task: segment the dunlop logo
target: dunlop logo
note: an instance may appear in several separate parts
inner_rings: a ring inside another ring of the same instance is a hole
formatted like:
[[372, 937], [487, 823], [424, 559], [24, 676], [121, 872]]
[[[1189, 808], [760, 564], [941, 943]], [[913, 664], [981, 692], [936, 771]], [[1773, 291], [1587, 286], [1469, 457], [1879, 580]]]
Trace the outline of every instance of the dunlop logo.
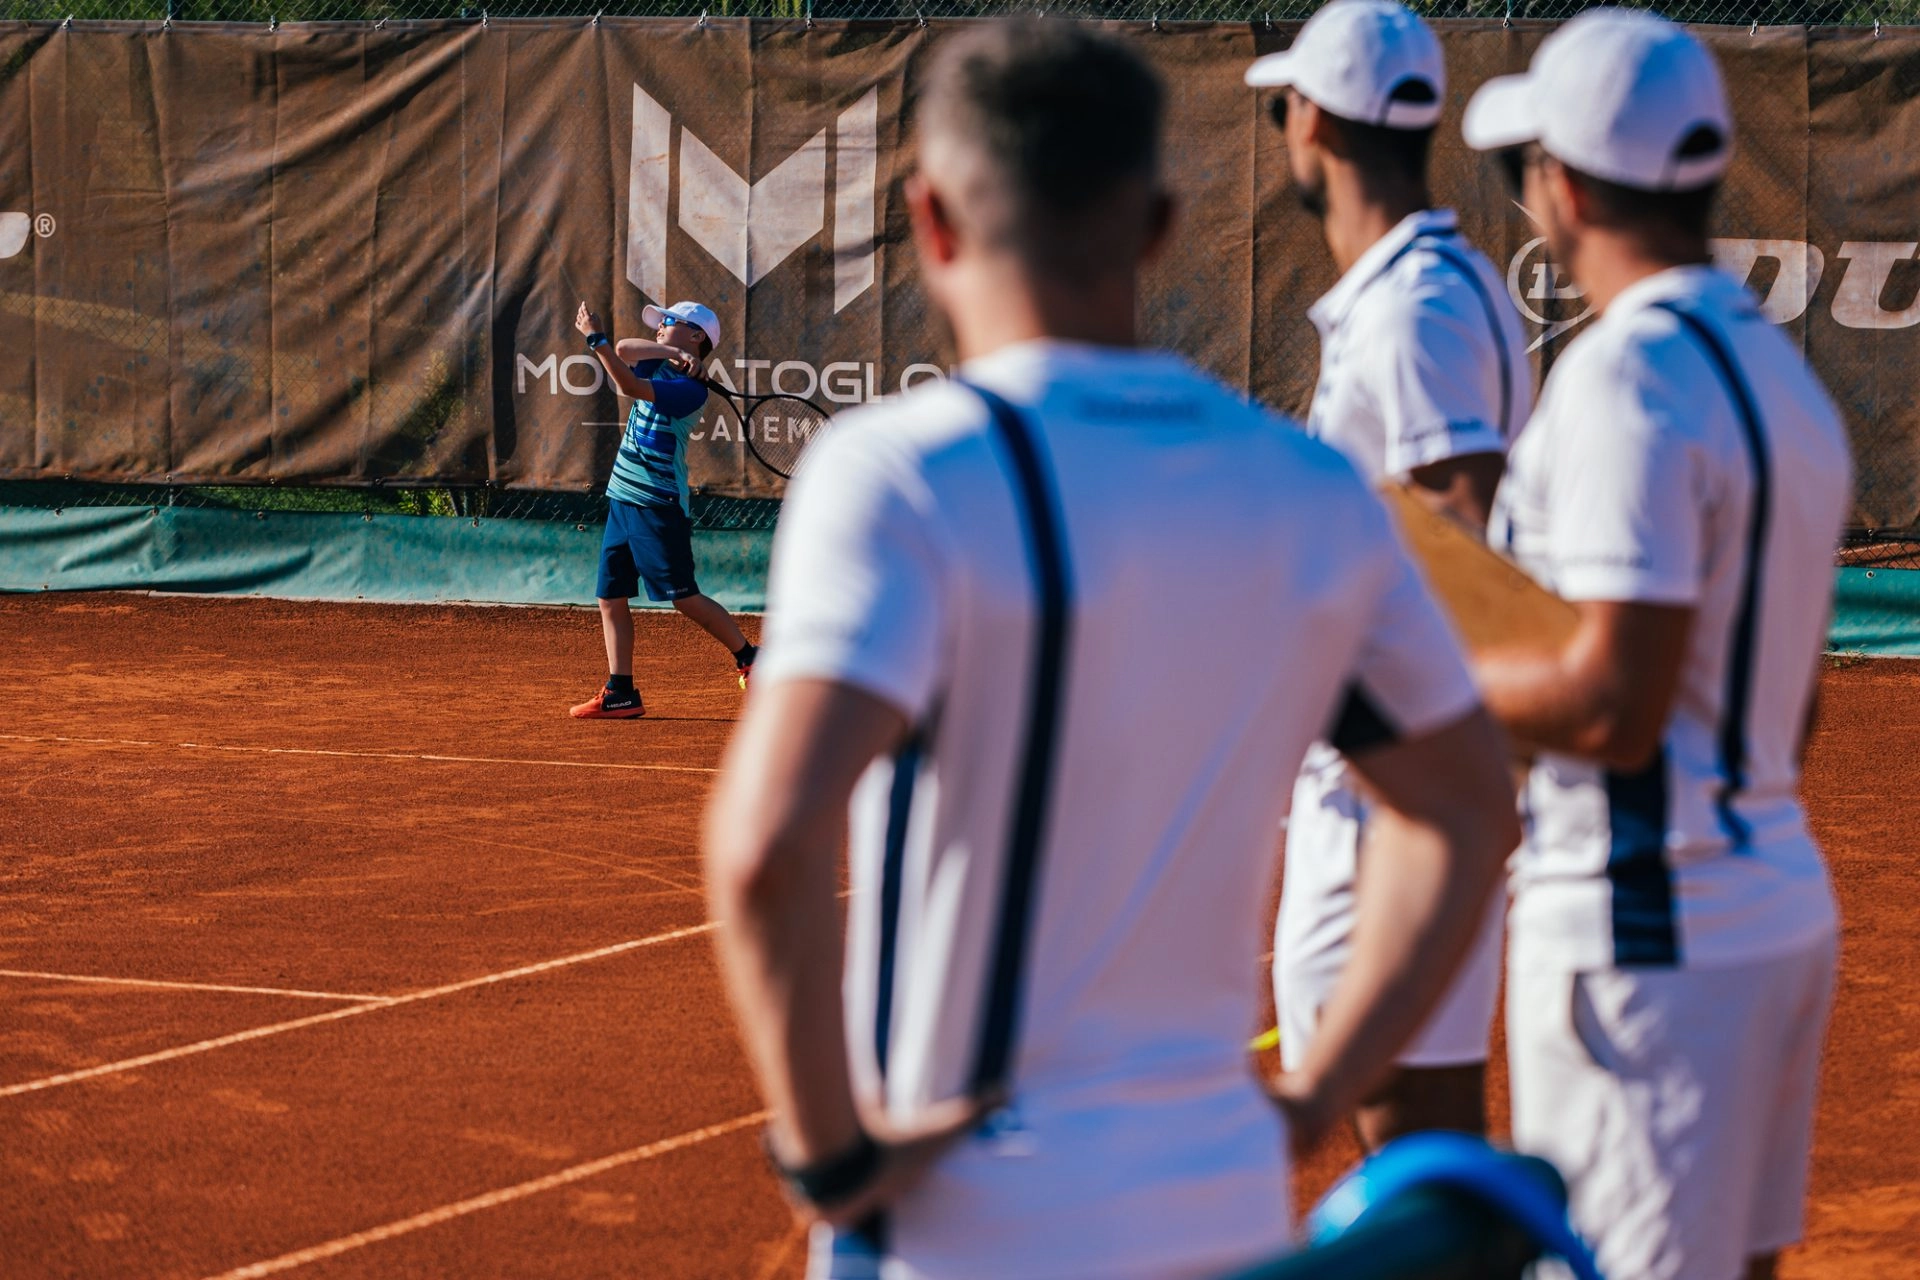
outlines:
[[[1716, 265], [1746, 284], [1771, 275], [1771, 283], [1755, 291], [1763, 314], [1775, 324], [1790, 323], [1806, 314], [1828, 270], [1828, 258], [1818, 246], [1796, 240], [1727, 238], [1710, 242]], [[1899, 330], [1920, 325], [1920, 297], [1897, 309], [1884, 307], [1882, 299], [1895, 268], [1920, 254], [1920, 242], [1844, 241], [1832, 257], [1841, 264], [1828, 314], [1837, 325], [1852, 330]], [[1567, 278], [1563, 267], [1546, 260], [1544, 238], [1535, 238], [1522, 247], [1510, 263], [1507, 278], [1509, 294], [1522, 315], [1542, 330], [1528, 350], [1535, 350], [1592, 317], [1591, 307], [1584, 304], [1584, 292]]]

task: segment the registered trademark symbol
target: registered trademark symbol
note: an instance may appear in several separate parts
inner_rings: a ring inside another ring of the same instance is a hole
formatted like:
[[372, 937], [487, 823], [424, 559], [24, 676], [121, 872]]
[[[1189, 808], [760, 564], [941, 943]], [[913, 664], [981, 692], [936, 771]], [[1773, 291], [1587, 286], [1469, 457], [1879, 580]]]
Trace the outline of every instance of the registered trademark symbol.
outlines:
[[34, 223], [34, 228], [37, 235], [42, 238], [47, 238], [53, 236], [57, 228], [56, 219], [50, 214], [43, 213], [37, 216]]

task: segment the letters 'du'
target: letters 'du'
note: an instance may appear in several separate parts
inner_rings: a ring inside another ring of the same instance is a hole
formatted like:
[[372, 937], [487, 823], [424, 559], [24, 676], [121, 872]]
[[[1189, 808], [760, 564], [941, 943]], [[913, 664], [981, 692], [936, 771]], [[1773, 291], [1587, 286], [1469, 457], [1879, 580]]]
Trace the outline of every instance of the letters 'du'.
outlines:
[[[678, 226], [744, 285], [753, 286], [826, 228], [828, 131], [824, 128], [757, 181], [738, 175], [687, 127], [680, 127]], [[833, 201], [834, 301], [836, 314], [874, 284], [878, 156], [878, 89], [871, 89], [835, 120]], [[627, 277], [648, 298], [666, 304], [672, 131], [670, 112], [636, 84], [633, 89]]]

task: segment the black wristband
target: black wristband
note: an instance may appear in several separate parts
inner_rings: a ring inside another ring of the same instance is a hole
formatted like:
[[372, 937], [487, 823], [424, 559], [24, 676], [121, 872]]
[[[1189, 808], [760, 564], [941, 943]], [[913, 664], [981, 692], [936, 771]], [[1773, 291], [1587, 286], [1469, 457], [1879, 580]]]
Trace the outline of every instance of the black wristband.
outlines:
[[608, 344], [609, 340], [605, 333], [594, 332], [588, 334], [586, 338], [587, 346], [591, 349]]
[[851, 1145], [839, 1152], [804, 1166], [792, 1167], [785, 1165], [774, 1151], [770, 1137], [765, 1140], [767, 1154], [774, 1167], [795, 1197], [816, 1207], [827, 1208], [852, 1198], [867, 1187], [879, 1173], [882, 1161], [882, 1148], [863, 1129]]

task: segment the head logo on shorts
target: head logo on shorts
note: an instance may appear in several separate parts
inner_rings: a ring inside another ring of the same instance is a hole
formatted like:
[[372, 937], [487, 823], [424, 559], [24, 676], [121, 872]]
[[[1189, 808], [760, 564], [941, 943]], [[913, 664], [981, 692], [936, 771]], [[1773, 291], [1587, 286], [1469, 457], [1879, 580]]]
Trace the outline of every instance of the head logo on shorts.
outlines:
[[[677, 224], [744, 285], [753, 286], [826, 228], [828, 129], [823, 128], [757, 181], [737, 173], [688, 127], [680, 126]], [[879, 90], [871, 89], [834, 119], [833, 197], [834, 308], [837, 313], [875, 284]], [[665, 301], [673, 121], [667, 109], [635, 83], [633, 93], [627, 269], [628, 280], [654, 301]]]

